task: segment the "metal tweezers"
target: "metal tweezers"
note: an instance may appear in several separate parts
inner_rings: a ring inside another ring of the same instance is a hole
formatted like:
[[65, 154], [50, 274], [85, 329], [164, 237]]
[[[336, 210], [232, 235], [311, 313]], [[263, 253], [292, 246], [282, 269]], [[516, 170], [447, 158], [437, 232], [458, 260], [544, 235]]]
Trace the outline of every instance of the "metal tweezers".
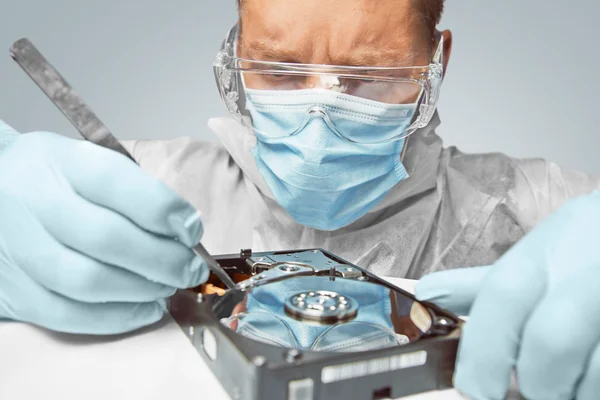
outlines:
[[[134, 161], [134, 159], [89, 107], [84, 102], [61, 75], [46, 59], [28, 39], [24, 38], [14, 43], [10, 50], [10, 55], [68, 119], [85, 139], [98, 145], [122, 154]], [[220, 265], [207, 251], [202, 244], [198, 243], [193, 249], [194, 253], [206, 261], [211, 271], [230, 289], [235, 288], [235, 283]]]

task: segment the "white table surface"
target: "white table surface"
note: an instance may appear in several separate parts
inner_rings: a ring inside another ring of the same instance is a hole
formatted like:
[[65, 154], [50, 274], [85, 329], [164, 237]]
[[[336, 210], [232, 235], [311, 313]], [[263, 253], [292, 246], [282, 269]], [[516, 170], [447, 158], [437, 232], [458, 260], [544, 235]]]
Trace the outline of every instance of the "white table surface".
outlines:
[[[93, 338], [53, 333], [24, 324], [0, 322], [0, 400], [36, 399], [89, 400], [124, 399], [131, 400], [198, 399], [220, 400], [230, 399], [210, 370], [174, 321], [168, 316], [158, 327], [115, 338]], [[456, 400], [462, 398], [455, 390], [440, 391], [403, 398], [407, 400]], [[399, 279], [389, 279], [392, 283], [412, 292], [415, 282]]]

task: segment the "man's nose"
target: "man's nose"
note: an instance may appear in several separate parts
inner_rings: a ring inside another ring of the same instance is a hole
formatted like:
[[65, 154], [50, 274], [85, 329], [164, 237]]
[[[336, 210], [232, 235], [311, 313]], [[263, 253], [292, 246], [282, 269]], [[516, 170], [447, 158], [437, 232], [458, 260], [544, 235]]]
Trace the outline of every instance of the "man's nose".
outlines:
[[341, 85], [338, 77], [334, 75], [314, 75], [312, 76], [308, 76], [306, 80], [306, 88], [315, 89], [324, 89], [333, 90]]

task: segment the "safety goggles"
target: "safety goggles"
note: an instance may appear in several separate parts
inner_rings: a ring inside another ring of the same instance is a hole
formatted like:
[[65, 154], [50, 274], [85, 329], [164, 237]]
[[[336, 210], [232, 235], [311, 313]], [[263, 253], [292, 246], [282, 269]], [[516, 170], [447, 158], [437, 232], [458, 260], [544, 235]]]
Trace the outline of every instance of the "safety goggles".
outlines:
[[[265, 137], [272, 138], [296, 135], [312, 118], [321, 117], [337, 135], [351, 142], [368, 144], [400, 140], [428, 125], [435, 112], [443, 76], [443, 38], [439, 35], [437, 48], [430, 64], [426, 66], [404, 67], [364, 67], [271, 62], [245, 59], [236, 56], [239, 36], [239, 24], [230, 30], [214, 63], [214, 72], [221, 97], [232, 116], [246, 127]], [[364, 123], [376, 126], [373, 135], [365, 134]], [[357, 121], [364, 125], [358, 136], [353, 131]]]

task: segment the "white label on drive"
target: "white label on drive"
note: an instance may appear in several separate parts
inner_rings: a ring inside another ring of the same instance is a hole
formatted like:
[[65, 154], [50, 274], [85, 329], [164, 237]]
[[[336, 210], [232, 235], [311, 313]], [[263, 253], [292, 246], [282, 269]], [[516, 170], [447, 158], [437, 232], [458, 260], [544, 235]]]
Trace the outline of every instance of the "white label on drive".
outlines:
[[427, 352], [423, 350], [416, 352], [379, 358], [368, 360], [323, 367], [321, 375], [321, 379], [323, 383], [328, 383], [382, 373], [424, 365], [427, 359]]

